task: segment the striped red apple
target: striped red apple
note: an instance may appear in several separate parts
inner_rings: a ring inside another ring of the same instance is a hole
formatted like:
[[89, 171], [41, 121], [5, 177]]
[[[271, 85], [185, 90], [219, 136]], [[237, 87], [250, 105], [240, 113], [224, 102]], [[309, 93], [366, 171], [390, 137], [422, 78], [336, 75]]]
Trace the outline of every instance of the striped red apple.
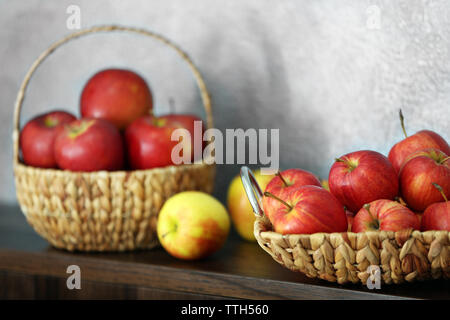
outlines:
[[400, 120], [401, 124], [405, 137], [405, 139], [399, 142], [393, 146], [389, 153], [388, 158], [392, 164], [397, 173], [399, 172], [402, 166], [408, 157], [412, 154], [420, 150], [432, 148], [440, 150], [446, 154], [450, 154], [450, 147], [444, 138], [438, 134], [432, 131], [428, 130], [423, 130], [416, 133], [414, 135], [408, 136], [405, 129], [403, 115], [400, 109]]
[[415, 213], [403, 205], [396, 201], [381, 199], [383, 200], [377, 200], [364, 205], [362, 209], [355, 215], [352, 226], [352, 232], [359, 232], [383, 230], [386, 231], [398, 231], [406, 229], [411, 229], [420, 230], [420, 223], [418, 218]]
[[443, 202], [438, 202], [433, 204], [428, 207], [423, 214], [422, 221], [422, 230], [445, 230], [450, 231], [450, 203], [444, 191], [440, 185], [433, 183], [433, 186], [441, 193]]
[[380, 199], [386, 199], [393, 200], [398, 194], [398, 177], [394, 169], [391, 164], [385, 156], [377, 152], [368, 150], [363, 150], [350, 153], [336, 159], [336, 161], [332, 166], [329, 175], [329, 182], [330, 192], [344, 205], [352, 212], [358, 212], [364, 204]]
[[325, 232], [329, 233], [336, 232], [343, 232], [347, 231], [347, 221], [346, 214], [342, 205], [331, 193], [321, 187], [308, 185], [296, 188], [289, 192], [283, 192], [280, 198], [268, 192], [264, 192], [266, 197], [270, 197], [282, 205], [273, 205], [269, 204], [264, 207], [265, 212], [268, 212], [275, 231], [282, 234], [311, 234], [321, 232]]
[[415, 153], [408, 158], [401, 170], [399, 176], [400, 186], [402, 197], [406, 202], [410, 208], [416, 211], [423, 211], [431, 204], [442, 201], [442, 197], [439, 191], [434, 187], [432, 183], [436, 183], [441, 186], [445, 194], [450, 194], [450, 157], [441, 151], [436, 149], [426, 149]]

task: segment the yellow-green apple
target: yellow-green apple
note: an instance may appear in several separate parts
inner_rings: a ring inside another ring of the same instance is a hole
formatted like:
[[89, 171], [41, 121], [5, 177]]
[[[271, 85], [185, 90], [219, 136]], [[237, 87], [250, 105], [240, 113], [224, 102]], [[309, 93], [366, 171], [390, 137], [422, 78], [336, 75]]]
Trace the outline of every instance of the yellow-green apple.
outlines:
[[86, 172], [93, 171], [108, 170], [110, 171], [123, 169], [124, 160], [123, 141], [119, 131], [115, 126], [106, 120], [87, 118], [73, 121], [59, 129], [54, 144], [54, 152], [56, 161], [59, 168], [72, 171], [81, 171]]
[[411, 229], [420, 230], [420, 223], [416, 214], [406, 207], [396, 201], [382, 199], [374, 201], [363, 206], [354, 217], [352, 228], [352, 232], [356, 233], [360, 232], [381, 230], [386, 231], [398, 231], [406, 229]]
[[191, 260], [205, 258], [220, 249], [225, 242], [229, 232], [230, 226], [230, 220], [227, 212], [224, 206], [216, 199], [210, 195], [199, 191], [186, 191], [177, 194], [169, 198], [164, 204], [159, 214], [157, 225], [157, 233], [159, 241], [166, 251], [173, 256], [180, 259]]
[[[301, 186], [309, 185], [313, 185], [321, 187], [321, 183], [319, 179], [313, 174], [305, 170], [299, 169], [293, 168], [295, 169], [288, 169], [281, 172], [276, 173], [276, 177], [275, 177], [270, 181], [265, 189], [265, 191], [282, 198], [282, 193], [288, 193], [293, 190]], [[271, 207], [273, 208], [282, 204], [278, 201], [277, 201], [270, 197], [263, 197], [263, 207]], [[271, 209], [268, 213], [266, 212], [267, 217], [270, 219], [269, 213], [275, 210]]]
[[288, 192], [282, 192], [281, 197], [274, 195], [269, 192], [265, 192], [265, 197], [271, 197], [276, 201], [281, 203], [281, 206], [270, 206], [264, 209], [270, 213], [271, 222], [275, 231], [282, 234], [311, 234], [321, 232], [331, 233], [334, 232], [346, 232], [348, 227], [346, 215], [344, 208], [340, 202], [329, 191], [317, 186], [308, 185], [298, 187]]
[[403, 198], [411, 209], [418, 211], [423, 211], [431, 204], [442, 201], [442, 197], [440, 193], [431, 183], [438, 183], [446, 194], [450, 194], [450, 157], [441, 151], [436, 149], [426, 149], [415, 153], [408, 157], [399, 174], [400, 188]]
[[450, 204], [445, 193], [440, 185], [435, 183], [433, 184], [442, 195], [444, 202], [439, 202], [432, 204], [424, 211], [422, 219], [422, 231], [433, 230], [445, 230], [450, 231]]
[[119, 69], [107, 69], [97, 73], [89, 79], [82, 92], [80, 101], [81, 115], [85, 118], [99, 118], [107, 120], [113, 123], [119, 130], [123, 130], [133, 121], [138, 118], [151, 112], [153, 106], [152, 95], [150, 90], [145, 80], [135, 72], [129, 70]]
[[352, 212], [358, 212], [365, 203], [380, 199], [394, 199], [398, 194], [398, 176], [391, 164], [385, 156], [375, 151], [364, 150], [347, 154], [338, 158], [332, 166], [329, 175], [329, 185], [331, 193], [336, 196], [338, 200]]
[[76, 118], [71, 114], [64, 111], [53, 111], [37, 116], [28, 122], [21, 131], [19, 140], [22, 153], [22, 157], [25, 164], [32, 166], [44, 168], [56, 168], [57, 164], [54, 155], [54, 141], [59, 128], [65, 124], [74, 121]]
[[[239, 235], [244, 239], [250, 241], [255, 241], [254, 232], [255, 215], [249, 201], [244, 189], [239, 174], [232, 181], [228, 189], [227, 200], [228, 211], [229, 211], [233, 224]], [[256, 180], [261, 189], [264, 191], [267, 185], [271, 180], [275, 176], [271, 175], [265, 175], [261, 174], [260, 170], [255, 170], [254, 175]]]
[[450, 147], [446, 140], [438, 134], [432, 131], [428, 130], [423, 130], [418, 132], [411, 136], [407, 136], [404, 124], [403, 116], [400, 109], [400, 117], [401, 125], [406, 139], [404, 139], [393, 146], [390, 151], [388, 157], [389, 160], [392, 164], [397, 173], [399, 172], [406, 159], [412, 154], [420, 150], [434, 148], [442, 151], [446, 154], [450, 154]]

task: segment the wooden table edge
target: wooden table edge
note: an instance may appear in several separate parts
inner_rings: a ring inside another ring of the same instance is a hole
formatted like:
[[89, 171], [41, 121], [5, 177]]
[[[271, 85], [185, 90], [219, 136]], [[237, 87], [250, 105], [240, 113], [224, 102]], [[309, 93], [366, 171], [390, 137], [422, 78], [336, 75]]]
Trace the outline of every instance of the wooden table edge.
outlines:
[[371, 292], [359, 291], [343, 288], [337, 288], [301, 283], [242, 276], [224, 273], [198, 270], [190, 270], [167, 266], [137, 262], [129, 262], [102, 259], [94, 256], [90, 257], [68, 254], [62, 255], [58, 252], [27, 252], [0, 248], [0, 270], [35, 275], [66, 278], [70, 275], [66, 273], [67, 266], [75, 264], [80, 267], [82, 280], [92, 281], [113, 284], [129, 285], [166, 290], [175, 290], [183, 292], [242, 299], [305, 299], [310, 300], [323, 299], [380, 300], [417, 299], [417, 298]]

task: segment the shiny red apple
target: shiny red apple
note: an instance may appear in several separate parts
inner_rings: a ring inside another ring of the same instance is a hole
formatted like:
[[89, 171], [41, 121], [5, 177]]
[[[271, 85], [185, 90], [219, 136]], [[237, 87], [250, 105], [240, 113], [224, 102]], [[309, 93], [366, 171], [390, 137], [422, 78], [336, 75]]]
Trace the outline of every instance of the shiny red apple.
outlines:
[[122, 169], [124, 164], [124, 154], [123, 141], [119, 131], [114, 125], [105, 120], [99, 119], [91, 119], [87, 118], [74, 121], [61, 127], [55, 139], [54, 150], [55, 158], [58, 165], [61, 169], [85, 172], [106, 170], [111, 171]]
[[377, 200], [363, 206], [354, 217], [352, 228], [352, 232], [359, 232], [383, 230], [384, 231], [398, 231], [408, 229], [420, 230], [420, 223], [416, 214], [406, 207], [396, 201], [381, 199], [383, 200]]
[[331, 233], [334, 232], [347, 232], [347, 218], [342, 204], [329, 192], [321, 187], [308, 185], [299, 187], [288, 192], [283, 193], [284, 198], [282, 199], [268, 192], [264, 192], [266, 197], [273, 197], [275, 201], [281, 202], [282, 206], [271, 206], [264, 208], [265, 212], [269, 212], [275, 232], [283, 234], [311, 234], [321, 232]]
[[380, 199], [394, 199], [398, 194], [398, 176], [388, 159], [378, 152], [365, 150], [367, 151], [361, 151], [353, 152], [338, 158], [331, 168], [329, 175], [329, 185], [331, 193], [344, 205], [352, 212], [358, 212], [364, 204]]
[[440, 193], [431, 183], [438, 183], [446, 194], [450, 194], [450, 157], [441, 151], [436, 149], [427, 149], [422, 151], [419, 151], [408, 157], [399, 174], [400, 187], [403, 198], [411, 209], [418, 211], [423, 211], [431, 204], [442, 201], [442, 197]]
[[20, 136], [20, 146], [24, 163], [31, 166], [45, 168], [56, 168], [57, 164], [54, 155], [54, 142], [58, 129], [65, 124], [73, 121], [77, 118], [71, 114], [63, 111], [54, 111], [37, 116], [28, 122], [21, 131]]
[[293, 168], [295, 169], [288, 169], [281, 172], [276, 173], [276, 176], [271, 180], [267, 186], [265, 191], [272, 193], [276, 195], [281, 189], [285, 189], [289, 191], [305, 185], [313, 185], [321, 187], [321, 183], [319, 179], [313, 174], [305, 170], [299, 169]]
[[[202, 156], [202, 152], [206, 142], [203, 141], [203, 135], [205, 130], [205, 126], [202, 119], [194, 115], [188, 114], [170, 114], [157, 117], [159, 122], [166, 121], [167, 125], [169, 125], [178, 128], [182, 128], [186, 129], [189, 133], [191, 137], [191, 141], [190, 145], [184, 145], [185, 150], [191, 149], [191, 161], [201, 160]], [[198, 148], [198, 155], [195, 154], [195, 148]], [[193, 157], [196, 156], [196, 158]]]
[[[172, 157], [173, 150], [177, 156], [183, 156], [184, 152], [188, 152], [187, 160], [191, 161], [194, 155], [194, 137], [199, 140], [202, 139], [202, 135], [194, 132], [195, 128], [194, 121], [201, 121], [194, 116], [170, 115], [158, 117], [146, 116], [137, 119], [125, 130], [125, 137], [127, 146], [128, 162], [133, 169], [147, 169], [178, 164]], [[191, 140], [182, 141], [176, 140], [172, 141], [172, 134], [175, 130], [181, 128], [186, 129], [191, 136]], [[177, 153], [174, 148], [178, 145], [182, 147]], [[201, 146], [202, 141], [196, 141]], [[202, 124], [199, 128], [203, 130]]]
[[403, 116], [400, 110], [400, 117], [401, 125], [406, 139], [404, 139], [393, 146], [389, 153], [388, 158], [392, 164], [397, 173], [399, 172], [407, 157], [416, 152], [424, 149], [428, 149], [432, 148], [437, 149], [442, 151], [446, 154], [450, 154], [450, 147], [446, 140], [438, 134], [432, 131], [428, 130], [423, 130], [418, 132], [411, 136], [407, 136], [403, 121]]
[[81, 115], [86, 118], [99, 118], [107, 120], [113, 123], [119, 130], [123, 130], [134, 120], [146, 114], [150, 114], [153, 106], [152, 95], [150, 90], [145, 80], [133, 71], [120, 69], [108, 69], [99, 72], [89, 79], [82, 92], [80, 104], [81, 110]]
[[444, 202], [438, 202], [430, 205], [424, 212], [422, 218], [422, 231], [433, 230], [445, 230], [450, 231], [450, 204], [445, 193], [440, 185], [435, 183], [433, 184], [436, 188], [441, 194]]
[[[268, 184], [265, 191], [270, 193], [278, 197], [283, 197], [283, 193], [288, 193], [293, 190], [301, 186], [309, 185], [313, 185], [321, 187], [321, 183], [319, 179], [313, 174], [305, 170], [299, 169], [288, 169], [281, 172], [276, 173], [276, 175]], [[268, 197], [263, 197], [263, 207], [272, 207], [279, 206], [282, 204], [280, 202], [272, 198]]]

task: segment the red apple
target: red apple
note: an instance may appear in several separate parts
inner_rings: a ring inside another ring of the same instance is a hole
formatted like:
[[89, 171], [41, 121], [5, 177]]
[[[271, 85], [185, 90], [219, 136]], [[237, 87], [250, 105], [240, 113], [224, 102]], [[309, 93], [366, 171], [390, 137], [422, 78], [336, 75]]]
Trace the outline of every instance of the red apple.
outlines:
[[[265, 190], [267, 192], [273, 194], [278, 197], [283, 197], [283, 193], [288, 193], [293, 190], [301, 186], [310, 185], [315, 185], [320, 187], [321, 183], [319, 179], [313, 174], [305, 170], [299, 169], [289, 169], [282, 172], [276, 173], [276, 176], [270, 181]], [[269, 197], [263, 197], [263, 208], [268, 207], [273, 207], [283, 205], [278, 201]]]
[[265, 211], [270, 213], [271, 221], [275, 231], [282, 234], [311, 234], [321, 232], [331, 233], [334, 232], [347, 232], [347, 218], [342, 204], [329, 192], [321, 187], [308, 185], [299, 187], [288, 193], [284, 192], [284, 200], [268, 192], [264, 192], [266, 197], [273, 197], [275, 201], [279, 201], [283, 205], [265, 208]]
[[450, 231], [450, 203], [447, 198], [441, 186], [437, 184], [433, 184], [442, 195], [444, 202], [438, 202], [430, 205], [425, 211], [422, 218], [422, 231], [433, 230], [443, 230]]
[[85, 172], [107, 170], [119, 170], [123, 168], [124, 160], [123, 141], [119, 131], [114, 125], [105, 120], [99, 119], [91, 119], [87, 118], [71, 122], [60, 129], [55, 139], [54, 149], [56, 162], [61, 169]]
[[450, 158], [440, 150], [434, 149], [427, 149], [422, 151], [419, 151], [408, 157], [399, 174], [400, 186], [402, 196], [410, 208], [416, 211], [423, 211], [430, 205], [436, 202], [442, 201], [442, 197], [438, 190], [432, 186], [433, 182], [439, 184], [443, 189], [445, 194], [450, 194]]
[[398, 231], [411, 228], [416, 230], [420, 230], [420, 223], [416, 214], [398, 202], [389, 200], [381, 199], [383, 200], [377, 200], [363, 206], [355, 216], [352, 227], [352, 232], [361, 232], [377, 230], [390, 231]]
[[372, 201], [380, 199], [394, 199], [398, 193], [398, 177], [394, 169], [386, 157], [377, 152], [371, 151], [357, 151], [338, 158], [331, 168], [329, 175], [329, 184], [330, 190], [337, 198], [344, 205], [352, 212], [358, 212], [363, 205]]
[[192, 116], [183, 117], [182, 115], [169, 115], [160, 117], [146, 116], [137, 119], [126, 129], [125, 136], [129, 163], [133, 169], [148, 169], [158, 167], [162, 167], [176, 164], [172, 158], [172, 151], [179, 142], [171, 140], [172, 134], [174, 130], [181, 128], [187, 129], [191, 136], [191, 141], [181, 141], [182, 149], [180, 153], [182, 156], [184, 151], [191, 152], [187, 160], [191, 161], [194, 153], [194, 137], [202, 140], [202, 136], [195, 135], [193, 121], [199, 119]]
[[53, 146], [54, 148], [54, 142], [58, 129], [64, 124], [74, 121], [76, 118], [72, 114], [62, 111], [55, 111], [43, 114], [36, 117], [31, 120], [25, 125], [20, 134], [20, 146], [24, 163], [31, 166], [46, 168], [56, 168], [57, 165], [54, 156]]
[[278, 172], [275, 177], [271, 180], [267, 186], [265, 191], [272, 193], [276, 195], [281, 189], [285, 189], [289, 191], [305, 185], [313, 185], [321, 187], [322, 186], [320, 180], [313, 174], [305, 170], [299, 169], [289, 169], [282, 172]]
[[[168, 125], [178, 128], [183, 128], [189, 131], [191, 138], [191, 142], [190, 147], [192, 155], [191, 158], [192, 161], [199, 160], [202, 158], [202, 154], [203, 148], [205, 144], [203, 140], [203, 136], [205, 129], [203, 120], [198, 117], [194, 115], [186, 114], [169, 114], [167, 115], [160, 116], [157, 118], [159, 122], [166, 120]], [[194, 160], [195, 152], [195, 148], [198, 144], [199, 152], [198, 157]], [[195, 124], [197, 121], [198, 127], [197, 126], [197, 133]], [[188, 145], [185, 145], [187, 151], [188, 147], [189, 149]]]
[[150, 90], [145, 80], [140, 76], [134, 72], [128, 70], [116, 69], [108, 69], [99, 72], [89, 79], [82, 92], [80, 104], [81, 110], [81, 115], [86, 118], [98, 118], [105, 119], [113, 123], [119, 130], [123, 130], [133, 121], [138, 118], [151, 112], [153, 106], [152, 95]]
[[408, 137], [404, 125], [403, 116], [400, 110], [400, 119], [402, 128], [405, 135], [405, 139], [399, 142], [393, 146], [389, 153], [388, 158], [391, 163], [396, 171], [399, 172], [407, 157], [416, 152], [424, 149], [428, 149], [432, 148], [437, 149], [442, 151], [446, 154], [450, 154], [450, 147], [444, 138], [443, 138], [438, 134], [432, 131], [428, 130], [424, 130], [420, 131], [413, 135]]

